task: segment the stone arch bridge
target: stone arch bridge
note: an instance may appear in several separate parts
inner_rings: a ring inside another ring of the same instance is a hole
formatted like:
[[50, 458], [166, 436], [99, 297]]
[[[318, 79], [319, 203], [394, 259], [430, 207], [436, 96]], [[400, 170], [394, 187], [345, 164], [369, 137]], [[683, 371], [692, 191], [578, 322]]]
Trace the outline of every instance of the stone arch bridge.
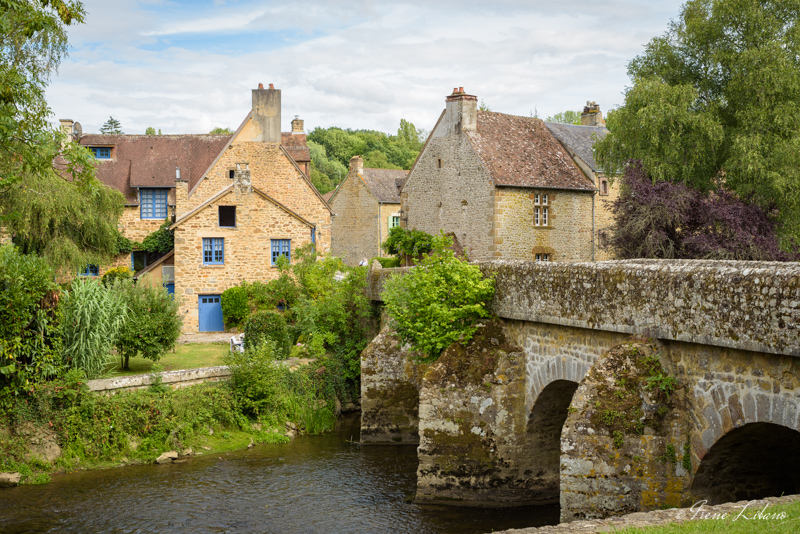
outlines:
[[[484, 506], [560, 503], [562, 522], [693, 503], [702, 497], [716, 503], [800, 491], [800, 263], [635, 260], [579, 264], [509, 261], [478, 263], [485, 274], [496, 277], [496, 293], [490, 308], [499, 319], [488, 322], [471, 347], [446, 352], [434, 365], [416, 364], [386, 327], [362, 354], [362, 443], [419, 443], [417, 500]], [[397, 269], [370, 271], [370, 297], [379, 302], [383, 282]]]

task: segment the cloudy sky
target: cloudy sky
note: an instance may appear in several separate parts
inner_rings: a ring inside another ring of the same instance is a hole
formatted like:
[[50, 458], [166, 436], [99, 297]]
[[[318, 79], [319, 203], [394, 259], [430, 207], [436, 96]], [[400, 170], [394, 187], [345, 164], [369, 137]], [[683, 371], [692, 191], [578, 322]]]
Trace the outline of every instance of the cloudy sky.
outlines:
[[402, 117], [429, 131], [444, 106], [444, 99], [456, 85], [477, 96], [495, 111], [526, 116], [536, 111], [541, 118], [569, 109], [580, 110], [587, 100], [596, 100], [604, 112], [622, 103], [622, 93], [629, 82], [625, 66], [652, 37], [663, 32], [680, 11], [680, 0], [563, 0], [559, 1], [521, 0], [419, 0], [235, 1], [83, 0], [88, 14], [85, 24], [69, 30], [71, 49], [46, 93], [55, 117], [80, 121], [85, 132], [97, 132], [110, 115], [118, 119], [126, 133], [142, 133], [150, 125], [167, 133], [204, 133], [217, 126], [236, 128], [250, 109], [251, 90], [261, 82], [282, 89], [284, 131], [295, 114], [304, 119], [307, 132], [317, 126], [374, 129], [394, 133]]

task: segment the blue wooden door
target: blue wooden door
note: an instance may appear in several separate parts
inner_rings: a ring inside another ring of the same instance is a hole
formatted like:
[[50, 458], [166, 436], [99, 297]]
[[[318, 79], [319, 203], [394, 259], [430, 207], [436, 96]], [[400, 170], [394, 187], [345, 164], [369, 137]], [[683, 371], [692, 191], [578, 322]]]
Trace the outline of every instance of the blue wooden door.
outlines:
[[168, 293], [174, 296], [175, 288], [174, 282], [169, 282], [165, 284], [165, 287]]
[[223, 316], [221, 306], [221, 299], [220, 295], [199, 295], [199, 331], [204, 332], [224, 331]]

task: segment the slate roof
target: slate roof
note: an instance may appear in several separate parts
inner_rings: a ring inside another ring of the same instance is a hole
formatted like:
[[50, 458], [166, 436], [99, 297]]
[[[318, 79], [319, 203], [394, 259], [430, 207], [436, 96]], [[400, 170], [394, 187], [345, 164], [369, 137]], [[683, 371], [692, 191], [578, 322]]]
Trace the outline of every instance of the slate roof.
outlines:
[[495, 185], [502, 186], [535, 187], [580, 190], [595, 190], [594, 185], [582, 172], [565, 149], [553, 135], [543, 121], [539, 119], [478, 110], [476, 130], [466, 132], [475, 149], [488, 171]]
[[180, 169], [181, 178], [189, 181], [190, 187], [199, 180], [230, 139], [232, 135], [109, 135], [89, 134], [81, 136], [79, 143], [84, 146], [113, 146], [113, 160], [100, 160], [96, 173], [100, 181], [121, 191], [125, 196], [127, 204], [138, 204], [136, 187], [153, 187], [170, 188], [175, 187], [176, 167]]
[[400, 203], [400, 189], [407, 178], [409, 171], [405, 170], [375, 169], [377, 168], [364, 168], [362, 174], [364, 183], [379, 202], [392, 203]]
[[596, 172], [601, 170], [597, 167], [592, 148], [595, 141], [603, 138], [608, 132], [607, 128], [600, 126], [587, 126], [557, 123], [553, 123], [547, 122], [546, 126], [561, 143], [571, 150]]

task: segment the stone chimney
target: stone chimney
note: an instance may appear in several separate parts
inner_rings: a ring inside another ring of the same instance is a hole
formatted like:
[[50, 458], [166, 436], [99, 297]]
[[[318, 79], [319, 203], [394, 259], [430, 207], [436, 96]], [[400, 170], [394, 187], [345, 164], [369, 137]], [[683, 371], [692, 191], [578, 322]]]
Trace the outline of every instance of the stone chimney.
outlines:
[[292, 134], [300, 134], [304, 133], [304, 121], [296, 115], [295, 116], [291, 123], [292, 129]]
[[74, 125], [74, 121], [71, 119], [59, 119], [61, 132], [69, 136], [73, 135], [74, 131], [73, 129]]
[[599, 105], [595, 102], [587, 101], [586, 105], [581, 116], [581, 125], [586, 126], [605, 126], [606, 124], [602, 116]]
[[460, 133], [463, 131], [472, 131], [476, 130], [477, 124], [477, 110], [478, 100], [476, 96], [466, 94], [462, 86], [454, 89], [452, 94], [446, 98], [446, 106], [444, 123], [448, 133]]
[[351, 173], [354, 171], [359, 174], [363, 175], [363, 158], [358, 155], [351, 158], [349, 164], [349, 168]]
[[274, 88], [273, 84], [269, 84], [269, 89], [263, 89], [263, 84], [259, 84], [258, 89], [252, 90], [252, 104], [253, 114], [252, 119], [258, 130], [258, 134], [254, 137], [253, 141], [257, 141], [271, 143], [281, 143], [281, 91]]

